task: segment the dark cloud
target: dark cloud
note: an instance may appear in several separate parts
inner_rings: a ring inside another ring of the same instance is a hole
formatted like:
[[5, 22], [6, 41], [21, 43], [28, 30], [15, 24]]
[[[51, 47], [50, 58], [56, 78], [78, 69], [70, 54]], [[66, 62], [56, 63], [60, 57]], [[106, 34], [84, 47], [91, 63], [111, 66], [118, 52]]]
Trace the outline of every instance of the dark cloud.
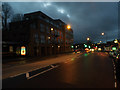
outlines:
[[[49, 16], [56, 19], [57, 18], [61, 19], [62, 20], [67, 23], [71, 24], [72, 27], [74, 31], [74, 41], [79, 43], [80, 42], [85, 42], [87, 37], [90, 37], [92, 41], [97, 42], [101, 41], [99, 40], [105, 41], [105, 37], [104, 39], [102, 35], [101, 37], [101, 32], [105, 32], [105, 35], [107, 35], [107, 39], [110, 40], [117, 38], [118, 30], [118, 24], [117, 26], [118, 20], [118, 10], [117, 3], [113, 2], [77, 2], [56, 2], [48, 4], [49, 5], [45, 7], [44, 5], [48, 3], [36, 2], [28, 2], [24, 3], [20, 2], [16, 3], [11, 2], [10, 4], [14, 9], [14, 11], [18, 13], [18, 12], [23, 13], [38, 11], [39, 10], [43, 12]], [[65, 12], [61, 13], [57, 10], [65, 10], [63, 11]], [[70, 15], [70, 18], [66, 16], [69, 15]]]

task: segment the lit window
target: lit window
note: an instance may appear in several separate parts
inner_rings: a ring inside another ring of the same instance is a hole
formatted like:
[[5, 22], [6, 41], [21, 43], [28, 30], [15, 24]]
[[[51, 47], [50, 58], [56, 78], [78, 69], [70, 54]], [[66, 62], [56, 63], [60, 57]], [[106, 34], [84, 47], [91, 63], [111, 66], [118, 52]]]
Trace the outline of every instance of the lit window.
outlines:
[[9, 51], [12, 52], [13, 52], [13, 46], [9, 46]]

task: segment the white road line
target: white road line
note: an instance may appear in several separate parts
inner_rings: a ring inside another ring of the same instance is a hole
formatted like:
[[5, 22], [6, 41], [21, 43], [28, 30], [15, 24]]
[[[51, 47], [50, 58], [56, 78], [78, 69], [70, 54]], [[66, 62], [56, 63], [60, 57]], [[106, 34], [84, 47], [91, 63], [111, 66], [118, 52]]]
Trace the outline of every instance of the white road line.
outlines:
[[30, 77], [29, 76], [29, 72], [27, 73], [26, 74], [26, 78]]
[[116, 74], [115, 76], [115, 81], [116, 79]]
[[116, 75], [116, 69], [114, 61], [112, 59], [114, 70], [114, 78], [115, 76], [114, 80], [115, 78], [115, 83], [114, 87], [117, 88], [117, 83], [116, 78], [117, 80]]
[[27, 78], [28, 79], [34, 78], [35, 77], [46, 72], [58, 67], [60, 65], [56, 65], [58, 66], [53, 66], [55, 67], [51, 68], [39, 73]]
[[55, 66], [51, 65], [52, 68], [55, 68], [53, 67]]
[[113, 72], [116, 74], [116, 71]]
[[23, 74], [25, 73], [20, 73], [12, 76], [9, 77], [11, 78], [22, 75]]
[[117, 82], [115, 82], [115, 88], [117, 88]]
[[49, 65], [42, 67], [33, 69], [22, 73], [20, 73], [9, 77], [11, 78], [19, 76], [26, 73], [30, 72], [43, 68], [50, 66], [51, 65]]
[[115, 70], [116, 70], [115, 66], [114, 69]]

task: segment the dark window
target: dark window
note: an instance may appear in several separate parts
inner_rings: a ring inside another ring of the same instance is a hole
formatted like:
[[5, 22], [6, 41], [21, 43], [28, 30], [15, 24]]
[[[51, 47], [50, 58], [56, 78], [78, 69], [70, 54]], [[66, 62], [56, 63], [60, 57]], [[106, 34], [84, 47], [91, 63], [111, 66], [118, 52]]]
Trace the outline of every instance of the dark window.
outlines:
[[45, 32], [45, 26], [42, 24], [40, 24], [40, 30], [41, 32]]

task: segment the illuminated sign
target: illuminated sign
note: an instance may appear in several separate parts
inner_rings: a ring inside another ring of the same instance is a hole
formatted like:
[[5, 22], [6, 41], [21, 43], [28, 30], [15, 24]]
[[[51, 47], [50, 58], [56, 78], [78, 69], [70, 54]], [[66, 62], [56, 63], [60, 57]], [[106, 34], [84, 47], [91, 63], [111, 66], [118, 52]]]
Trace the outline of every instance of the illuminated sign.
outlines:
[[21, 48], [21, 55], [26, 55], [26, 48], [27, 47], [23, 46]]
[[10, 52], [13, 52], [13, 46], [10, 46], [9, 49]]

